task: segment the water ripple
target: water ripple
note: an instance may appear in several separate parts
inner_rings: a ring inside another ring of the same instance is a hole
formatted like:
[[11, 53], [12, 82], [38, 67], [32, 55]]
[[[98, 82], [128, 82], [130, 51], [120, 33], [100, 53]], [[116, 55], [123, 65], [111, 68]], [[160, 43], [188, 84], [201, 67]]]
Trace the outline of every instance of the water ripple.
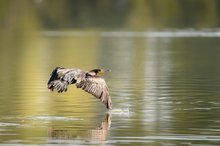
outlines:
[[136, 137], [117, 137], [114, 139], [129, 139], [132, 143], [132, 141], [145, 140], [175, 140], [190, 141], [220, 141], [220, 136], [216, 136], [202, 135], [174, 135], [176, 136], [173, 135], [169, 136], [152, 136]]

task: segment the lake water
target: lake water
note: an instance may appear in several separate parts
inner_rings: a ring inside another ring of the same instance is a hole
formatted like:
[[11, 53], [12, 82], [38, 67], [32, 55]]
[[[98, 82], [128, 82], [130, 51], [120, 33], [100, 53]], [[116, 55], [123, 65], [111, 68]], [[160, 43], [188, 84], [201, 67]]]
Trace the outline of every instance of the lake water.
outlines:
[[[207, 145], [220, 145], [220, 47], [219, 34], [214, 32], [151, 32], [145, 33], [123, 32], [103, 32], [99, 33], [89, 32], [49, 32], [45, 31], [31, 37], [25, 36], [7, 39], [8, 41], [2, 40], [0, 59], [1, 70], [0, 75], [0, 145], [107, 145], [111, 146], [134, 145], [162, 145], [166, 146], [179, 145], [190, 145], [194, 146]], [[46, 85], [51, 72], [57, 66], [89, 70], [95, 68], [102, 68], [111, 69], [111, 72], [105, 75], [113, 103], [113, 111], [106, 110], [103, 104], [90, 95], [72, 85], [66, 93], [59, 94], [55, 92], [49, 92]]]

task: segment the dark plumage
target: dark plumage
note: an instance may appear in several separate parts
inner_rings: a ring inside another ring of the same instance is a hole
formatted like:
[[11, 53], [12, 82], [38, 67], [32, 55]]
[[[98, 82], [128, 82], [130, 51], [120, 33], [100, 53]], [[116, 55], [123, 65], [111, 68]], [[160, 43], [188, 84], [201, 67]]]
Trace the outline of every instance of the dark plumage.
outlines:
[[103, 76], [100, 75], [109, 70], [98, 69], [94, 69], [90, 71], [83, 71], [79, 69], [69, 69], [61, 67], [56, 67], [53, 71], [50, 78], [48, 82], [48, 90], [49, 88], [52, 92], [55, 88], [60, 93], [62, 93], [64, 91], [66, 92], [69, 84], [76, 84], [77, 89], [78, 88], [82, 88], [85, 91], [91, 94], [97, 98], [101, 100], [101, 102], [105, 104], [106, 108], [111, 109], [112, 109], [112, 104], [111, 99], [109, 94], [107, 85], [105, 81], [102, 77]]

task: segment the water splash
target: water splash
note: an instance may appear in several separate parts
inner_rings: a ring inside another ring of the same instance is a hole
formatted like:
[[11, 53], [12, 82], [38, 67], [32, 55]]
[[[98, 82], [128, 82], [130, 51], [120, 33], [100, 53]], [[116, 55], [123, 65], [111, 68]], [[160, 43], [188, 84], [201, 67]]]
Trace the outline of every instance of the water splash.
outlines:
[[106, 113], [113, 115], [125, 115], [129, 116], [131, 113], [129, 107], [125, 108], [115, 108], [111, 110], [110, 110]]

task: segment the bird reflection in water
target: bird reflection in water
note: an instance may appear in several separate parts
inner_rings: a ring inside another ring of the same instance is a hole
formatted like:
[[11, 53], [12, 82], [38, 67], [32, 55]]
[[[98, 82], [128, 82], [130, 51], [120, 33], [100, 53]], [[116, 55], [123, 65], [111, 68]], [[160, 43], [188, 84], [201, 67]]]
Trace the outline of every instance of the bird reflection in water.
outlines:
[[89, 130], [88, 133], [88, 138], [95, 140], [104, 141], [107, 139], [109, 128], [110, 130], [111, 122], [111, 117], [108, 113], [105, 118], [97, 128], [96, 126], [96, 129]]
[[71, 130], [56, 130], [52, 128], [48, 131], [50, 137], [52, 137], [54, 139], [67, 140], [82, 139], [86, 140], [99, 141], [101, 143], [107, 140], [109, 130], [111, 126], [111, 115], [107, 114], [106, 115], [104, 119], [99, 126], [94, 129], [86, 131], [85, 133], [79, 134], [73, 133], [73, 131]]

